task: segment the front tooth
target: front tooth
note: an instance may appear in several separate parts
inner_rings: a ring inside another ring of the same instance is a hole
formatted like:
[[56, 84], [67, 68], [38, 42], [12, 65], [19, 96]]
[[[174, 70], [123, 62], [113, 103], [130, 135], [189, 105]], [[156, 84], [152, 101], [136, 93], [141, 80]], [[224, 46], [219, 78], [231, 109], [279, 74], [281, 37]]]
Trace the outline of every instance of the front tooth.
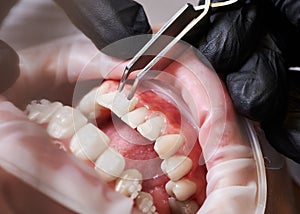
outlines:
[[180, 155], [176, 155], [164, 160], [161, 165], [161, 168], [164, 173], [173, 181], [176, 181], [180, 179], [184, 176], [191, 170], [192, 166], [192, 161], [189, 157]]
[[144, 192], [140, 192], [136, 200], [137, 207], [144, 213], [150, 214], [155, 213], [156, 208], [153, 203], [153, 196], [152, 198], [151, 194]]
[[161, 159], [165, 159], [170, 157], [175, 154], [178, 150], [183, 144], [184, 140], [184, 137], [180, 134], [167, 134], [169, 135], [164, 135], [157, 138], [154, 147], [154, 149], [157, 153]]
[[124, 171], [121, 176], [116, 182], [115, 190], [128, 197], [130, 197], [133, 199], [137, 197], [142, 188], [141, 184], [142, 180], [142, 176], [140, 172], [138, 170], [134, 169], [129, 169], [125, 171]]
[[125, 160], [123, 156], [118, 152], [112, 148], [108, 148], [108, 149], [104, 151], [96, 161], [95, 165], [95, 169], [99, 172], [100, 176], [106, 181], [109, 182], [114, 180], [121, 175], [124, 170], [125, 166]]
[[113, 102], [117, 93], [117, 91], [112, 91], [114, 92], [111, 92], [99, 95], [98, 97], [97, 95], [96, 101], [99, 105], [109, 109], [113, 108], [112, 107]]
[[144, 122], [146, 117], [148, 113], [148, 111], [146, 107], [140, 107], [128, 113], [121, 117], [122, 121], [123, 121], [132, 128], [134, 129], [139, 125]]
[[92, 119], [96, 118], [101, 115], [100, 114], [102, 107], [96, 104], [96, 97], [100, 94], [106, 93], [107, 90], [109, 85], [105, 84], [102, 84], [100, 87], [96, 88], [93, 89], [82, 98], [79, 103], [77, 107], [78, 110], [80, 111], [90, 119]]
[[163, 128], [165, 124], [165, 122], [164, 117], [163, 117], [159, 115], [150, 118], [143, 123], [138, 126], [137, 129], [140, 134], [149, 140], [152, 141], [156, 140], [161, 134]]
[[127, 99], [127, 95], [124, 93], [117, 92], [117, 93], [114, 100], [111, 108], [112, 112], [113, 112], [119, 117], [121, 117], [127, 113], [133, 110], [135, 107], [138, 101], [139, 100], [135, 97], [134, 97], [130, 100]]
[[103, 132], [95, 126], [93, 124], [89, 123], [78, 130], [72, 138], [70, 142], [70, 149], [74, 155], [84, 160], [96, 160], [102, 152], [103, 153], [108, 147], [108, 145], [110, 141], [109, 137]]
[[29, 119], [36, 122], [37, 123], [41, 124], [48, 123], [50, 120], [53, 114], [63, 106], [62, 103], [58, 102], [54, 102], [52, 103], [49, 101], [45, 99], [43, 99], [39, 101], [34, 101], [26, 107], [26, 109], [28, 116]]
[[166, 185], [165, 189], [170, 196], [175, 196], [176, 199], [180, 201], [184, 201], [188, 199], [190, 197], [195, 194], [196, 190], [197, 187], [195, 183], [187, 179], [182, 179], [180, 180], [175, 182], [170, 180]]
[[54, 113], [54, 114], [50, 120], [47, 129], [48, 134], [53, 137], [59, 139], [64, 139], [72, 137], [76, 131], [85, 125], [88, 121], [86, 117], [79, 111], [78, 110], [68, 106], [64, 106]]

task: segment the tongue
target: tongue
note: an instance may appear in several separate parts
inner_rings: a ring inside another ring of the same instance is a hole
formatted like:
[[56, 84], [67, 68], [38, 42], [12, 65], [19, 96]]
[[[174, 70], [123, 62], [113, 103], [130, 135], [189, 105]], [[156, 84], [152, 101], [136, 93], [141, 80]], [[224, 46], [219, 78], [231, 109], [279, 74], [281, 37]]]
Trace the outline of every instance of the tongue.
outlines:
[[[114, 148], [124, 156], [126, 160], [126, 169], [133, 168], [139, 170], [143, 176], [142, 190], [151, 194], [154, 200], [154, 204], [159, 213], [170, 213], [170, 210], [168, 200], [170, 196], [166, 193], [165, 186], [170, 179], [161, 171], [161, 165], [162, 161], [154, 150], [154, 143], [141, 136], [136, 130], [129, 127], [113, 114], [112, 115], [111, 120], [104, 122], [98, 117], [98, 127], [108, 135], [111, 140], [110, 147]], [[162, 134], [181, 133], [186, 133], [181, 130], [184, 119], [177, 108], [153, 92], [149, 91], [139, 94], [137, 107], [146, 106], [151, 111], [159, 112], [163, 114], [167, 122], [167, 125], [162, 132]], [[189, 199], [196, 201], [200, 207], [205, 199], [206, 179], [205, 181], [206, 171], [206, 167], [198, 165], [200, 157], [202, 153], [199, 142], [195, 141], [191, 147], [191, 142], [185, 142], [186, 145], [179, 149], [176, 154], [183, 154], [189, 157], [193, 162], [192, 170], [184, 177], [196, 183], [197, 187], [196, 194]], [[110, 84], [117, 84], [113, 82]], [[187, 148], [189, 149], [187, 154]]]

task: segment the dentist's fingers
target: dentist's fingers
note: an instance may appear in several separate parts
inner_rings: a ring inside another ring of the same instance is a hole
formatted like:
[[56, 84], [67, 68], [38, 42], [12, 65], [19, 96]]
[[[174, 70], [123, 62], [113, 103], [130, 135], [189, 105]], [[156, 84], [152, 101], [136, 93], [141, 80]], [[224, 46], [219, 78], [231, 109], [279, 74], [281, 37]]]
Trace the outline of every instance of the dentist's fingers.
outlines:
[[0, 167], [47, 196], [61, 204], [79, 213], [121, 213], [130, 213], [132, 202], [131, 200], [110, 189], [104, 182], [102, 182], [94, 170], [68, 154], [54, 146], [45, 130], [41, 127], [27, 120], [25, 115], [11, 103], [7, 101], [2, 97], [0, 100], [0, 115], [2, 115], [0, 119]]

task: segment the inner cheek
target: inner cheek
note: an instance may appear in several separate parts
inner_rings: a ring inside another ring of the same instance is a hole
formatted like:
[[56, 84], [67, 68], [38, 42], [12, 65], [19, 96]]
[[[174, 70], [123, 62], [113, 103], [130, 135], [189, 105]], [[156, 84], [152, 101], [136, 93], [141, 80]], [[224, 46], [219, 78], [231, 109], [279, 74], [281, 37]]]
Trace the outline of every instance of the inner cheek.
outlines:
[[[60, 147], [82, 159], [91, 167], [98, 171], [101, 178], [105, 180], [110, 187], [133, 199], [136, 207], [145, 213], [175, 213], [179, 210], [186, 210], [186, 213], [196, 213], [206, 198], [206, 166], [198, 164], [202, 153], [197, 137], [197, 130], [190, 121], [182, 115], [179, 109], [173, 104], [152, 91], [145, 91], [137, 94], [135, 104], [126, 111], [120, 113], [123, 109], [113, 109], [112, 96], [117, 96], [113, 93], [117, 90], [118, 82], [114, 81], [105, 81], [97, 90], [91, 91], [77, 105], [76, 115], [67, 116], [71, 108], [64, 108], [61, 104], [44, 101], [40, 103], [34, 103], [27, 109], [33, 120], [44, 125], [55, 141], [60, 143]], [[102, 138], [100, 144], [93, 136], [97, 134]], [[93, 132], [93, 126], [101, 130], [101, 134]], [[73, 127], [69, 127], [73, 119], [76, 123]], [[89, 146], [89, 140], [96, 145]]]

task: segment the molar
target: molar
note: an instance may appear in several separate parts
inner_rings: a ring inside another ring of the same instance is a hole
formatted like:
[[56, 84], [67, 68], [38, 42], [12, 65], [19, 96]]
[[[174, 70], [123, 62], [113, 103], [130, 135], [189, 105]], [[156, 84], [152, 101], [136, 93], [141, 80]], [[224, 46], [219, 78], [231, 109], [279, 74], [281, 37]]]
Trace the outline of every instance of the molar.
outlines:
[[175, 196], [176, 199], [180, 201], [184, 201], [188, 199], [190, 197], [195, 194], [196, 190], [197, 187], [195, 183], [187, 179], [182, 179], [180, 180], [175, 182], [170, 180], [166, 185], [165, 188], [167, 192], [170, 196]]
[[93, 161], [97, 159], [101, 153], [103, 153], [108, 147], [108, 145], [110, 141], [109, 137], [97, 127], [90, 123], [78, 130], [72, 138], [70, 142], [70, 149], [73, 154], [78, 157], [84, 160], [91, 160]]
[[161, 134], [163, 128], [165, 124], [165, 120], [163, 116], [159, 115], [151, 117], [148, 119], [143, 123], [139, 125], [138, 125], [137, 129], [140, 134], [149, 140], [152, 141], [156, 140]]
[[168, 135], [164, 135], [157, 138], [154, 147], [154, 149], [157, 153], [161, 159], [165, 159], [170, 157], [175, 154], [178, 150], [183, 144], [184, 143], [184, 139], [183, 135], [179, 134], [166, 134]]
[[99, 156], [95, 163], [95, 168], [99, 173], [102, 178], [107, 182], [113, 181], [114, 180], [121, 175], [124, 170], [125, 166], [125, 160], [123, 156], [113, 148], [108, 148]]
[[189, 157], [181, 155], [175, 155], [171, 157], [164, 160], [161, 164], [161, 168], [164, 173], [173, 181], [176, 181], [180, 179], [184, 176], [191, 170], [192, 166], [192, 161]]
[[63, 107], [62, 103], [58, 102], [54, 102], [52, 103], [49, 101], [45, 99], [43, 99], [39, 101], [33, 101], [29, 104], [27, 105], [26, 110], [28, 117], [30, 120], [40, 124], [48, 123], [53, 115], [56, 111]]
[[69, 138], [73, 136], [77, 130], [84, 126], [88, 121], [86, 117], [79, 111], [78, 110], [68, 106], [64, 106], [55, 112], [51, 118], [48, 125], [47, 130], [48, 134], [52, 137], [59, 139], [64, 139]]
[[142, 188], [141, 184], [142, 180], [142, 175], [138, 170], [134, 169], [127, 169], [129, 170], [124, 171], [119, 179], [116, 181], [115, 190], [128, 197], [130, 197], [133, 199], [137, 197]]
[[146, 107], [140, 107], [128, 113], [121, 117], [121, 120], [131, 127], [131, 128], [135, 129], [136, 127], [144, 122], [146, 117], [148, 113], [148, 111]]
[[174, 198], [173, 197], [169, 198], [169, 204], [171, 211], [172, 214], [196, 214], [200, 207], [199, 206], [195, 201], [186, 201], [180, 202], [182, 201], [178, 201]]
[[151, 214], [157, 214], [156, 209], [156, 208], [153, 203], [153, 198], [150, 193], [144, 192], [140, 192], [136, 199], [136, 203], [138, 208], [144, 213]]
[[130, 100], [127, 99], [127, 95], [124, 93], [117, 92], [115, 96], [111, 107], [111, 111], [115, 113], [118, 117], [121, 117], [127, 113], [133, 110], [135, 107], [138, 101], [138, 98], [136, 97], [134, 97]]

